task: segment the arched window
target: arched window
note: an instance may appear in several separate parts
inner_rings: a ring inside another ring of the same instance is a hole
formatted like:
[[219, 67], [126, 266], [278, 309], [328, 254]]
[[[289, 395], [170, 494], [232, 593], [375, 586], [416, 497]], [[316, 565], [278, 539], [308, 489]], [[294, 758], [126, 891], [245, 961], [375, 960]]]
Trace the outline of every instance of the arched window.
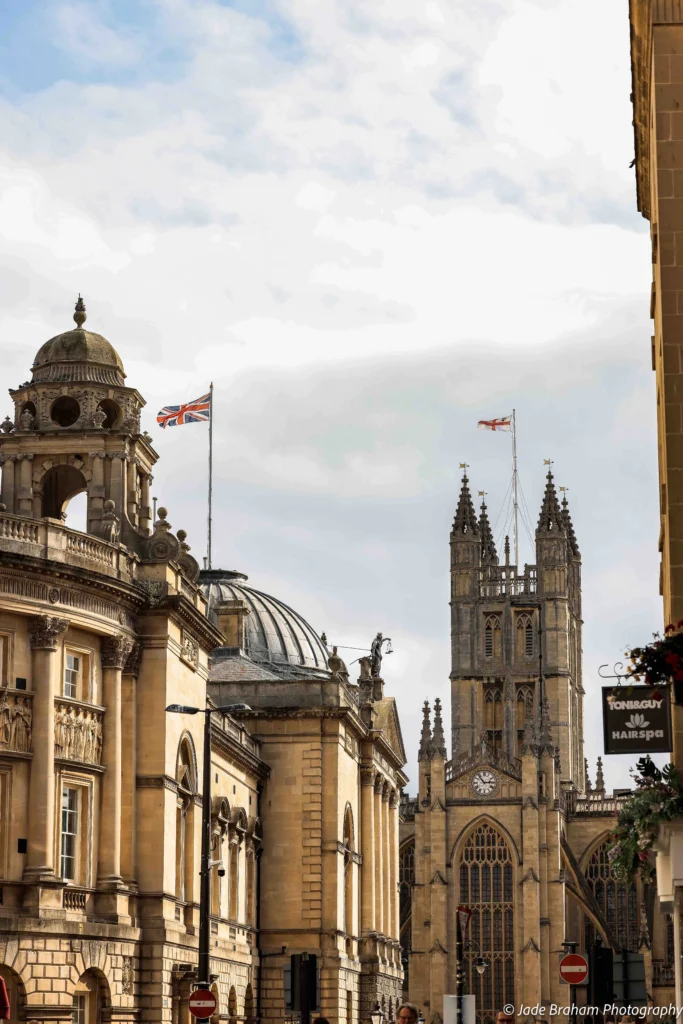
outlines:
[[110, 1006], [110, 997], [108, 984], [104, 976], [98, 971], [94, 969], [88, 969], [80, 978], [74, 990], [72, 1014], [73, 1024], [100, 1024], [104, 1019], [103, 1011]]
[[245, 995], [245, 1011], [244, 1015], [246, 1024], [254, 1024], [254, 1016], [255, 1012], [254, 1005], [254, 999], [252, 985], [249, 983], [246, 988]]
[[608, 844], [606, 840], [594, 850], [585, 871], [585, 876], [614, 938], [620, 947], [634, 952], [638, 950], [639, 930], [639, 902], [636, 882], [625, 884], [617, 881], [612, 871], [608, 855]]
[[518, 615], [517, 622], [517, 652], [518, 658], [529, 659], [534, 658], [535, 649], [533, 623], [530, 615], [526, 613]]
[[353, 893], [354, 887], [354, 864], [352, 855], [354, 851], [354, 831], [351, 807], [347, 804], [344, 817], [343, 845], [345, 849], [344, 858], [344, 897], [343, 930], [348, 936], [354, 935]]
[[492, 660], [500, 657], [501, 653], [501, 635], [500, 618], [496, 615], [488, 615], [485, 620], [484, 641], [485, 649], [484, 651], [486, 660]]
[[[470, 907], [472, 911], [469, 935], [474, 940], [473, 950], [479, 945], [482, 954], [474, 951], [465, 953], [465, 990], [476, 995], [477, 1019], [483, 1022], [493, 1018], [497, 1010], [506, 1003], [514, 1003], [515, 946], [514, 941], [514, 870], [511, 852], [503, 835], [492, 824], [482, 823], [473, 830], [462, 845], [459, 858], [459, 903]], [[473, 964], [479, 954], [487, 961], [488, 968], [481, 976]]]
[[414, 839], [410, 839], [399, 849], [400, 923], [400, 943], [402, 952], [401, 956], [404, 970], [403, 992], [409, 993], [409, 970], [410, 962], [409, 957], [412, 947], [412, 922], [411, 918], [413, 889], [415, 882], [415, 846]]
[[193, 900], [193, 862], [194, 796], [196, 792], [196, 765], [193, 748], [190, 737], [186, 735], [181, 740], [178, 751], [176, 773], [177, 791], [176, 814], [176, 850], [175, 895], [179, 901]]
[[533, 687], [526, 685], [519, 687], [517, 691], [517, 707], [516, 726], [519, 731], [523, 731], [525, 726], [527, 714], [533, 706]]

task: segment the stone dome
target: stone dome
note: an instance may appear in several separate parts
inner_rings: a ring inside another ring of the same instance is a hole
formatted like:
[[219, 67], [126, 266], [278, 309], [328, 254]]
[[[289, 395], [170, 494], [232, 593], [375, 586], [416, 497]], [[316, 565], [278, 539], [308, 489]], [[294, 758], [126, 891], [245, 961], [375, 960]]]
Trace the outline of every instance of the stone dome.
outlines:
[[241, 600], [246, 604], [250, 612], [246, 619], [246, 653], [250, 660], [272, 666], [295, 667], [309, 674], [321, 671], [328, 673], [327, 662], [328, 655], [323, 642], [306, 620], [282, 601], [254, 589], [247, 582], [247, 576], [238, 572], [226, 570], [203, 570], [200, 575], [200, 585], [208, 603], [209, 615], [223, 601]]
[[111, 343], [101, 335], [82, 328], [86, 317], [84, 302], [79, 296], [74, 317], [77, 327], [51, 338], [42, 345], [34, 359], [32, 383], [45, 382], [71, 382], [75, 381], [94, 382], [119, 386], [124, 384], [125, 373], [121, 359]]

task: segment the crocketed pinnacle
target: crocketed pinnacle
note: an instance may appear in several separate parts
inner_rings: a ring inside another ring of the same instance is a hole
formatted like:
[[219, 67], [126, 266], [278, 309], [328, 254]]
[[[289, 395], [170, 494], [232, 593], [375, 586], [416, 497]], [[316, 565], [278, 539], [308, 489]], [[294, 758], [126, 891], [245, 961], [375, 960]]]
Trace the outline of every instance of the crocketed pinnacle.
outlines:
[[541, 712], [540, 735], [539, 740], [541, 749], [547, 751], [552, 754], [555, 752], [551, 733], [549, 707], [547, 697], [542, 700]]
[[597, 762], [596, 782], [595, 791], [605, 794], [605, 784], [603, 770], [602, 758], [598, 755]]
[[479, 528], [469, 488], [468, 476], [464, 474], [462, 480], [462, 485], [453, 525], [453, 532], [462, 535], [479, 535]]
[[498, 565], [498, 558], [494, 540], [490, 524], [487, 513], [487, 507], [484, 500], [482, 499], [479, 521], [479, 530], [481, 538], [481, 560], [483, 565]]
[[428, 760], [430, 756], [432, 741], [430, 719], [430, 709], [429, 702], [425, 701], [423, 707], [423, 719], [420, 743], [418, 754], [418, 761]]
[[445, 760], [447, 756], [446, 744], [441, 713], [441, 701], [436, 697], [434, 705], [434, 728], [432, 737], [431, 748], [432, 756], [440, 756]]
[[522, 754], [531, 753], [536, 753], [536, 744], [533, 725], [532, 710], [531, 704], [527, 703], [525, 710], [525, 717], [523, 739], [522, 750]]
[[565, 494], [562, 501], [562, 516], [567, 535], [568, 540], [572, 554], [576, 556], [580, 555], [578, 544], [573, 525], [569, 511], [567, 498]]
[[73, 318], [76, 323], [78, 328], [81, 328], [83, 324], [87, 319], [86, 310], [83, 298], [79, 294], [74, 313]]
[[589, 773], [588, 764], [588, 760], [584, 758], [585, 780], [585, 790], [587, 794], [590, 794], [592, 787], [590, 778]]
[[564, 517], [559, 504], [552, 473], [549, 469], [547, 476], [547, 482], [537, 528], [537, 532], [563, 533], [565, 529]]

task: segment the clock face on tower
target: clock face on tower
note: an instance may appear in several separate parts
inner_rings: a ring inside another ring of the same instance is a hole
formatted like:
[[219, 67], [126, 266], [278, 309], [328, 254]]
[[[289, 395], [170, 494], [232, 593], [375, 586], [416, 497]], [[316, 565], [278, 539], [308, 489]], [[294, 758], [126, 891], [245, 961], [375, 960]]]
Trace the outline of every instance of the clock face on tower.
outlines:
[[479, 796], [488, 796], [494, 793], [497, 788], [497, 778], [493, 771], [484, 769], [477, 772], [473, 777], [471, 781], [471, 785], [474, 792]]

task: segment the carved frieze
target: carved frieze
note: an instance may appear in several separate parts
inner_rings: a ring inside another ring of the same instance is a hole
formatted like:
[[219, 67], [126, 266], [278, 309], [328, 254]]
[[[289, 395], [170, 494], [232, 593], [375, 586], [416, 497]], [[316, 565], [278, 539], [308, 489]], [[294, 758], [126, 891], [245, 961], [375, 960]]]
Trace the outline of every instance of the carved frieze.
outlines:
[[191, 634], [183, 630], [181, 638], [181, 655], [182, 659], [196, 669], [198, 665], [199, 657], [199, 644]]
[[55, 756], [64, 759], [100, 765], [101, 759], [103, 732], [103, 714], [66, 701], [60, 701], [55, 712]]
[[30, 697], [16, 694], [12, 696], [5, 691], [0, 698], [0, 748], [7, 750], [19, 752], [30, 752], [32, 748], [32, 705]]
[[31, 616], [28, 621], [28, 628], [30, 645], [32, 650], [56, 650], [57, 638], [67, 630], [69, 624], [68, 620], [51, 616]]

